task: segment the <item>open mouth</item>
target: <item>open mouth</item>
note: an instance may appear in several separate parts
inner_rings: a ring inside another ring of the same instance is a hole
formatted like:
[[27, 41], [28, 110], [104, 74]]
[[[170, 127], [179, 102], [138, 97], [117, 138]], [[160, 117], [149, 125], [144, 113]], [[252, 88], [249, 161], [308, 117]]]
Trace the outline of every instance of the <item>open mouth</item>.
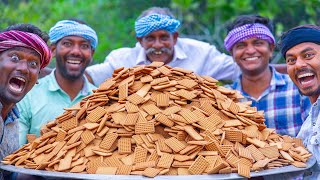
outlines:
[[299, 82], [301, 83], [299, 84], [305, 85], [311, 82], [315, 77], [316, 76], [312, 73], [308, 72], [308, 73], [299, 74], [297, 77]]
[[23, 90], [26, 84], [26, 80], [24, 78], [20, 77], [14, 77], [10, 79], [9, 82], [9, 88], [14, 92], [21, 93]]

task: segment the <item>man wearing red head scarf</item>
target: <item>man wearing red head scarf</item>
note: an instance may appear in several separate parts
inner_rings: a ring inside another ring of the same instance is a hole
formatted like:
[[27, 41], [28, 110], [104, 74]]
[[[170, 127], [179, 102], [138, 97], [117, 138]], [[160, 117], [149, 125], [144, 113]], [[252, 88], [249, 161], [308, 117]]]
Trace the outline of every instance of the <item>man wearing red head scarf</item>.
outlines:
[[[17, 150], [19, 146], [18, 131], [18, 123], [19, 113], [16, 107], [16, 103], [20, 101], [31, 89], [37, 81], [40, 70], [41, 69], [48, 65], [51, 59], [51, 53], [46, 43], [47, 39], [42, 39], [44, 34], [41, 30], [34, 26], [29, 24], [14, 25], [15, 28], [10, 28], [0, 33], [0, 70], [1, 74], [0, 79], [0, 110], [1, 114], [0, 119], [0, 160]], [[2, 177], [6, 179], [5, 173], [0, 172]], [[13, 29], [19, 29], [17, 30], [11, 30]]]

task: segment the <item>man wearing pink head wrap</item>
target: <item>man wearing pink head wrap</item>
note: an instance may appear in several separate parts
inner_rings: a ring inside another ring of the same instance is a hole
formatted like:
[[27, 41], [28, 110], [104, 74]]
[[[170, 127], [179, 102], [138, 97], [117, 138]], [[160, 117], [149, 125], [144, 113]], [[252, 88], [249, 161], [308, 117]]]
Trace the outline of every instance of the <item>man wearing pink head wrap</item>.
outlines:
[[[44, 34], [41, 30], [34, 26], [29, 24], [19, 24], [8, 28], [4, 31], [0, 33], [0, 70], [1, 74], [0, 79], [0, 110], [1, 114], [0, 119], [0, 160], [17, 150], [19, 146], [18, 131], [18, 123], [19, 113], [16, 107], [16, 103], [20, 101], [31, 89], [37, 81], [40, 70], [50, 63], [51, 53], [49, 48], [46, 43], [47, 39], [42, 39]], [[0, 171], [0, 179], [4, 178], [5, 179], [9, 178], [7, 173]]]

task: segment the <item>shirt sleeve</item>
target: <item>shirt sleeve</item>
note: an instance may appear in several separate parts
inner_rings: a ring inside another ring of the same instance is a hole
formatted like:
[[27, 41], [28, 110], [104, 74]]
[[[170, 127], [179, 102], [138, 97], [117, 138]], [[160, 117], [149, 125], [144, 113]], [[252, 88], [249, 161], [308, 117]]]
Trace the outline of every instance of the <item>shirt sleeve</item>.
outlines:
[[20, 101], [17, 105], [18, 108], [20, 113], [19, 122], [19, 145], [21, 146], [27, 143], [27, 140], [26, 135], [29, 134], [31, 122], [32, 117], [31, 114], [30, 109], [31, 109], [28, 97], [26, 97]]
[[206, 61], [205, 72], [209, 72], [207, 74], [219, 80], [230, 80], [234, 81], [241, 73], [240, 69], [233, 59], [232, 56], [227, 55], [218, 51], [215, 46], [210, 46], [209, 52]]
[[104, 62], [103, 63], [97, 64], [90, 66], [86, 69], [86, 72], [89, 74], [93, 81], [94, 85], [98, 87], [101, 83], [105, 81], [106, 79], [111, 77], [113, 72], [115, 68], [112, 64], [113, 60], [112, 54], [109, 54], [106, 58]]

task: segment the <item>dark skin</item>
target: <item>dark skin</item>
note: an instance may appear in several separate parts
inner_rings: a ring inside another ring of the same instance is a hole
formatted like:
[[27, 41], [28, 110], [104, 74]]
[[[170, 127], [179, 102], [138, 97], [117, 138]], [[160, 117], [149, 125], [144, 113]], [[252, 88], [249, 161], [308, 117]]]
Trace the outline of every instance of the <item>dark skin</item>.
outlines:
[[16, 103], [20, 101], [31, 89], [35, 84], [37, 82], [38, 76], [40, 69], [40, 57], [38, 53], [31, 49], [19, 47], [20, 48], [13, 48], [3, 52], [0, 55], [0, 70], [2, 74], [0, 78], [0, 100], [3, 106], [1, 113], [1, 118], [5, 119], [7, 115], [12, 109]]
[[83, 76], [84, 70], [92, 60], [92, 57], [94, 52], [91, 47], [89, 41], [81, 37], [77, 36], [68, 36], [63, 38], [56, 44], [51, 45], [51, 49], [57, 61], [55, 75], [57, 81], [62, 90], [68, 94], [71, 100], [73, 100], [81, 90], [84, 84], [84, 80]]

